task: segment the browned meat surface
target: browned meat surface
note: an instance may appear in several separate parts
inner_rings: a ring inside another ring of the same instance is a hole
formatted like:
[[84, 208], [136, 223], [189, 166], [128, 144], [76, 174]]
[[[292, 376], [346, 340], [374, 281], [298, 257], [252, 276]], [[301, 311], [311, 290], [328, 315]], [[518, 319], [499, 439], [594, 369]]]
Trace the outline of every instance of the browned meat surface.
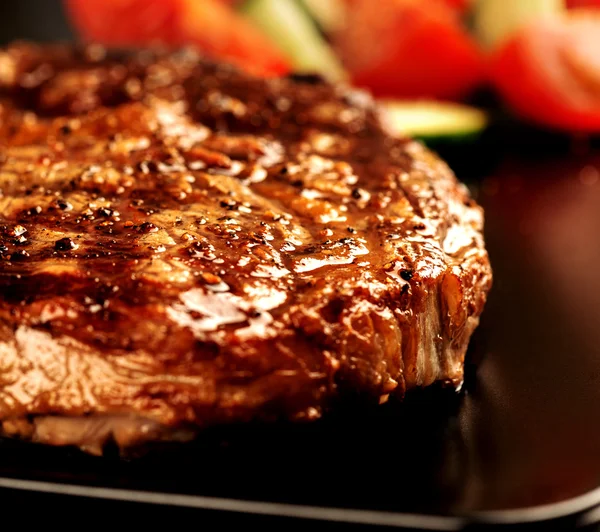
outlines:
[[351, 397], [374, 403], [441, 380], [458, 387], [462, 383], [464, 355], [492, 280], [482, 236], [482, 213], [444, 163], [416, 142], [389, 136], [368, 96], [310, 78], [264, 80], [252, 78], [225, 65], [207, 62], [191, 52], [142, 52], [108, 56], [97, 46], [82, 50], [17, 44], [0, 52], [0, 414], [3, 433], [58, 445], [74, 444], [97, 454], [110, 438], [124, 448], [154, 439], [189, 439], [200, 427], [251, 420], [316, 419], [338, 398]]

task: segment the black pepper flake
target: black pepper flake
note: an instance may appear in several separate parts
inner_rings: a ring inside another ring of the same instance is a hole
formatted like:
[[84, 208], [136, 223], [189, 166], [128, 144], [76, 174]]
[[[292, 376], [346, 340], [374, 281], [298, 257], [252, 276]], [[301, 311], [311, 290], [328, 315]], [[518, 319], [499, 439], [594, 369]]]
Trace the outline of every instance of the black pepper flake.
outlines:
[[68, 125], [62, 125], [59, 130], [62, 135], [69, 135], [72, 131], [71, 127]]
[[18, 250], [11, 254], [11, 260], [16, 262], [25, 260], [30, 257], [30, 255], [27, 251], [20, 249], [22, 250]]
[[352, 234], [356, 234], [357, 233], [356, 229], [353, 229], [355, 228], [349, 226], [348, 228], [347, 226], [347, 231]]
[[41, 206], [37, 206], [31, 208], [26, 211], [27, 216], [34, 216], [39, 214], [42, 212], [42, 208]]
[[426, 229], [426, 227], [424, 223], [418, 223], [413, 226], [414, 231], [415, 230], [422, 230]]
[[284, 175], [288, 174], [289, 170], [288, 170], [287, 166], [283, 166], [279, 171], [280, 174], [283, 175]]
[[97, 211], [98, 216], [100, 216], [108, 218], [112, 216], [113, 214], [113, 210], [105, 207], [101, 207], [103, 208], [99, 208]]
[[291, 185], [296, 188], [302, 188], [304, 187], [304, 183], [302, 180], [298, 179], [291, 182]]
[[60, 199], [59, 199], [55, 201], [55, 206], [59, 209], [66, 212], [71, 211], [73, 208], [72, 204], [64, 200]]
[[237, 209], [237, 202], [233, 200], [223, 200], [219, 202], [221, 207], [231, 211]]
[[151, 233], [155, 233], [159, 231], [159, 228], [152, 223], [150, 222], [144, 222], [139, 226], [138, 231], [141, 233], [147, 234]]
[[351, 193], [352, 197], [357, 200], [360, 200], [362, 197], [361, 190], [358, 188], [354, 188]]
[[55, 250], [64, 252], [66, 251], [70, 251], [75, 249], [79, 246], [70, 238], [66, 237], [55, 242]]
[[252, 240], [261, 244], [266, 245], [268, 244], [266, 238], [262, 235], [256, 232], [251, 235]]
[[158, 170], [158, 166], [156, 162], [152, 160], [148, 160], [146, 161], [142, 161], [137, 164], [136, 167], [137, 170], [143, 172], [141, 173], [147, 174], [151, 172], [157, 172]]
[[408, 281], [409, 281], [412, 279], [413, 275], [413, 271], [409, 270], [401, 270], [400, 272], [400, 276], [403, 280]]

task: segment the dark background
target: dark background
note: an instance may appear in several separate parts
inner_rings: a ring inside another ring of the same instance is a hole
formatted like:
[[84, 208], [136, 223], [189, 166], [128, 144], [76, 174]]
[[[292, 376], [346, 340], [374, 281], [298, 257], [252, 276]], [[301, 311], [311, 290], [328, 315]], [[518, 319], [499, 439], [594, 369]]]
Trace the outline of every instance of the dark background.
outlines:
[[69, 40], [75, 38], [67, 22], [60, 0], [0, 0], [0, 43], [5, 44], [16, 39], [30, 39], [38, 41]]

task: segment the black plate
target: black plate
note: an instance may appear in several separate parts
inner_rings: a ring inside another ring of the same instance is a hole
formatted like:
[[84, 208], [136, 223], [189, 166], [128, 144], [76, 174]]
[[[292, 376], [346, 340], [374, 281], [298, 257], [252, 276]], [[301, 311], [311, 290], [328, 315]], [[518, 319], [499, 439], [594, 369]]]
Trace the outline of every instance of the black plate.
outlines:
[[[538, 528], [593, 527], [600, 522], [600, 352], [600, 155], [585, 142], [524, 129], [507, 121], [492, 129], [477, 145], [438, 147], [460, 176], [469, 182], [487, 213], [486, 237], [495, 273], [495, 283], [484, 317], [471, 345], [465, 389], [460, 395], [439, 389], [413, 394], [404, 405], [388, 405], [374, 412], [354, 410], [324, 422], [303, 426], [248, 427], [209, 433], [197, 444], [163, 449], [135, 459], [93, 458], [72, 450], [46, 448], [12, 441], [0, 441], [0, 487], [2, 507], [31, 521], [42, 507], [50, 507], [60, 516], [76, 507], [93, 517], [93, 522], [127, 513], [148, 519], [165, 514], [176, 520], [202, 515], [205, 523], [217, 517], [221, 526], [237, 525], [289, 530], [295, 526], [347, 524], [429, 530], [453, 530], [520, 524]], [[51, 39], [70, 35], [56, 0], [0, 1], [0, 41], [20, 37]]]
[[[300, 518], [322, 523], [343, 522], [431, 530], [458, 530], [477, 524], [529, 523], [545, 530], [551, 525], [593, 526], [600, 518], [600, 434], [600, 234], [600, 153], [588, 149], [585, 153], [559, 152], [554, 156], [520, 157], [504, 153], [484, 178], [470, 183], [487, 214], [486, 237], [495, 272], [495, 282], [485, 314], [471, 345], [465, 389], [460, 395], [440, 388], [412, 394], [404, 405], [388, 404], [372, 412], [351, 408], [343, 414], [312, 425], [233, 428], [207, 433], [200, 442], [186, 446], [164, 448], [134, 459], [93, 458], [71, 450], [52, 449], [5, 440], [0, 445], [0, 486], [13, 503], [38, 501], [68, 507], [75, 495], [83, 498], [77, 504], [135, 510], [141, 503], [155, 512], [176, 508], [181, 512], [210, 512], [222, 522], [243, 518], [243, 524], [259, 519], [262, 527], [301, 522]], [[485, 161], [473, 159], [479, 169]]]

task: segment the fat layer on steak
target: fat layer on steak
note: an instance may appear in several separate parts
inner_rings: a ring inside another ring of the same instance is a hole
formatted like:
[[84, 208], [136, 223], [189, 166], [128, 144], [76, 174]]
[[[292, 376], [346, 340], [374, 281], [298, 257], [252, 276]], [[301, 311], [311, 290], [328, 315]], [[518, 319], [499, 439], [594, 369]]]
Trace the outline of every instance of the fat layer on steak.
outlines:
[[75, 445], [98, 454], [108, 439], [125, 448], [151, 440], [188, 439], [203, 427], [256, 420], [313, 419], [344, 396], [374, 403], [438, 381], [461, 386], [464, 355], [491, 283], [491, 272], [482, 237], [482, 212], [444, 163], [418, 143], [390, 135], [370, 98], [345, 86], [331, 85], [311, 76], [264, 80], [250, 77], [225, 64], [209, 62], [193, 52], [146, 51], [108, 54], [97, 46], [79, 49], [19, 43], [0, 51], [0, 421], [3, 433], [56, 445]]

